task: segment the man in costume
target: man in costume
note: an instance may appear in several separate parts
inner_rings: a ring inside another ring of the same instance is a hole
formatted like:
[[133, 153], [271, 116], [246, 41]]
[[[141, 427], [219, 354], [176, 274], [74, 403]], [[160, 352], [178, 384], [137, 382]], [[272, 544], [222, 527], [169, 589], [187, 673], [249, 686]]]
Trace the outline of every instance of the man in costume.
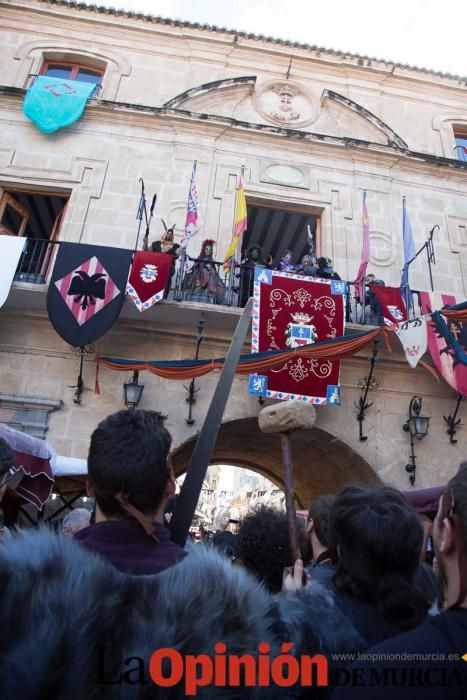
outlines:
[[295, 272], [295, 266], [292, 262], [293, 256], [293, 251], [289, 249], [286, 249], [283, 254], [281, 258], [278, 266], [279, 267], [275, 268], [281, 272], [291, 273]]
[[255, 267], [267, 268], [271, 266], [267, 261], [263, 259], [261, 246], [257, 245], [252, 245], [246, 252], [245, 257], [242, 261], [241, 265], [240, 280], [240, 306], [244, 307], [248, 298], [252, 296], [253, 292], [255, 272]]
[[296, 273], [312, 277], [318, 276], [317, 273], [317, 267], [315, 263], [311, 254], [305, 254], [302, 258], [301, 262], [297, 268]]
[[164, 298], [167, 298], [171, 287], [171, 281], [175, 271], [175, 262], [179, 254], [180, 246], [179, 244], [174, 243], [174, 236], [175, 224], [169, 229], [162, 218], [161, 220], [164, 227], [164, 234], [160, 241], [154, 241], [151, 245], [151, 251], [154, 252], [168, 254], [172, 256], [172, 262], [170, 268], [166, 286], [164, 293]]
[[184, 284], [184, 289], [189, 290], [198, 295], [207, 295], [208, 302], [219, 304], [223, 303], [225, 294], [225, 287], [217, 271], [213, 256], [213, 249], [215, 242], [211, 239], [207, 239], [203, 241], [200, 253], [191, 270], [185, 275]]

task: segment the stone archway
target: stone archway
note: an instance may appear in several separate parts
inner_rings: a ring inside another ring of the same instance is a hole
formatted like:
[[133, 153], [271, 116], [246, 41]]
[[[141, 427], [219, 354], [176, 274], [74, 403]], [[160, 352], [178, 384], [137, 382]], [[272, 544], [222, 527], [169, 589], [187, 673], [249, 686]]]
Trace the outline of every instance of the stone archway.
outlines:
[[[371, 467], [350, 447], [324, 430], [314, 427], [313, 429], [297, 432], [292, 435], [292, 445], [296, 496], [299, 507], [306, 508], [316, 496], [327, 493], [334, 493], [344, 486], [350, 484], [380, 484], [381, 482]], [[264, 434], [259, 430], [257, 418], [248, 418], [228, 422], [221, 426], [215, 448], [211, 460], [211, 464], [230, 464], [247, 468], [264, 475], [283, 490], [281, 441], [279, 436]], [[177, 476], [183, 474], [190, 459], [196, 440], [196, 436], [176, 449], [172, 455], [172, 462]]]

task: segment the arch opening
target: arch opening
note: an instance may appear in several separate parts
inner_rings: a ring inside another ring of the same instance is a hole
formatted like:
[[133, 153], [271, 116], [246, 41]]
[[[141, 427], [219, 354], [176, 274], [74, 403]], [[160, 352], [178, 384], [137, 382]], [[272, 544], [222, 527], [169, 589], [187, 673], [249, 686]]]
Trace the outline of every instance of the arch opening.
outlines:
[[[296, 500], [299, 508], [307, 508], [316, 497], [323, 494], [335, 493], [345, 486], [351, 484], [381, 484], [380, 480], [373, 470], [364, 459], [345, 443], [324, 430], [314, 427], [313, 429], [295, 432], [291, 437]], [[247, 468], [264, 476], [274, 483], [279, 489], [284, 490], [281, 444], [280, 436], [268, 435], [260, 432], [256, 417], [231, 421], [221, 426], [210, 464], [228, 464]], [[178, 477], [186, 471], [197, 438], [195, 437], [176, 449], [171, 457], [175, 473]]]

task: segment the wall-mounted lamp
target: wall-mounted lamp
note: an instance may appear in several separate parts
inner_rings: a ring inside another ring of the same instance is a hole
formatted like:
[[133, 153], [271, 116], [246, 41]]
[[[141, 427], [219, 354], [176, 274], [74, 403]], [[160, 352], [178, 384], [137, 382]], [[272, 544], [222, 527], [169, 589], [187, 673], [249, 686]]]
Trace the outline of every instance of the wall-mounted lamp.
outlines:
[[133, 376], [130, 382], [124, 383], [123, 387], [124, 395], [124, 401], [126, 406], [130, 409], [135, 409], [139, 403], [144, 389], [144, 385], [138, 383], [139, 375], [139, 371], [134, 371]]
[[410, 463], [406, 465], [406, 470], [409, 474], [409, 480], [412, 486], [415, 484], [416, 464], [416, 457], [414, 451], [414, 438], [421, 440], [427, 435], [429, 426], [430, 417], [420, 415], [422, 406], [422, 397], [413, 396], [409, 405], [409, 416], [407, 421], [403, 426], [403, 430], [410, 433], [411, 446]]

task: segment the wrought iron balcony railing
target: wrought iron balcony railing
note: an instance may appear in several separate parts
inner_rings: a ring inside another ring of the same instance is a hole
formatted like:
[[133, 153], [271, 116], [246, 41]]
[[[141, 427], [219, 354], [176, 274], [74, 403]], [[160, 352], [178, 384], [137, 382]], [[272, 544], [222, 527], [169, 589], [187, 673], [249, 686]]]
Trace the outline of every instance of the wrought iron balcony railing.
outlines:
[[[254, 265], [235, 263], [229, 270], [224, 270], [224, 262], [202, 259], [185, 256], [178, 260], [167, 299], [175, 301], [194, 302], [232, 307], [243, 307], [253, 292], [254, 272]], [[51, 273], [60, 241], [53, 241], [28, 238], [19, 262], [14, 281], [38, 284], [46, 284]], [[347, 282], [346, 322], [362, 325], [383, 325], [383, 318], [371, 309], [368, 303], [362, 304], [356, 295], [353, 283]]]

